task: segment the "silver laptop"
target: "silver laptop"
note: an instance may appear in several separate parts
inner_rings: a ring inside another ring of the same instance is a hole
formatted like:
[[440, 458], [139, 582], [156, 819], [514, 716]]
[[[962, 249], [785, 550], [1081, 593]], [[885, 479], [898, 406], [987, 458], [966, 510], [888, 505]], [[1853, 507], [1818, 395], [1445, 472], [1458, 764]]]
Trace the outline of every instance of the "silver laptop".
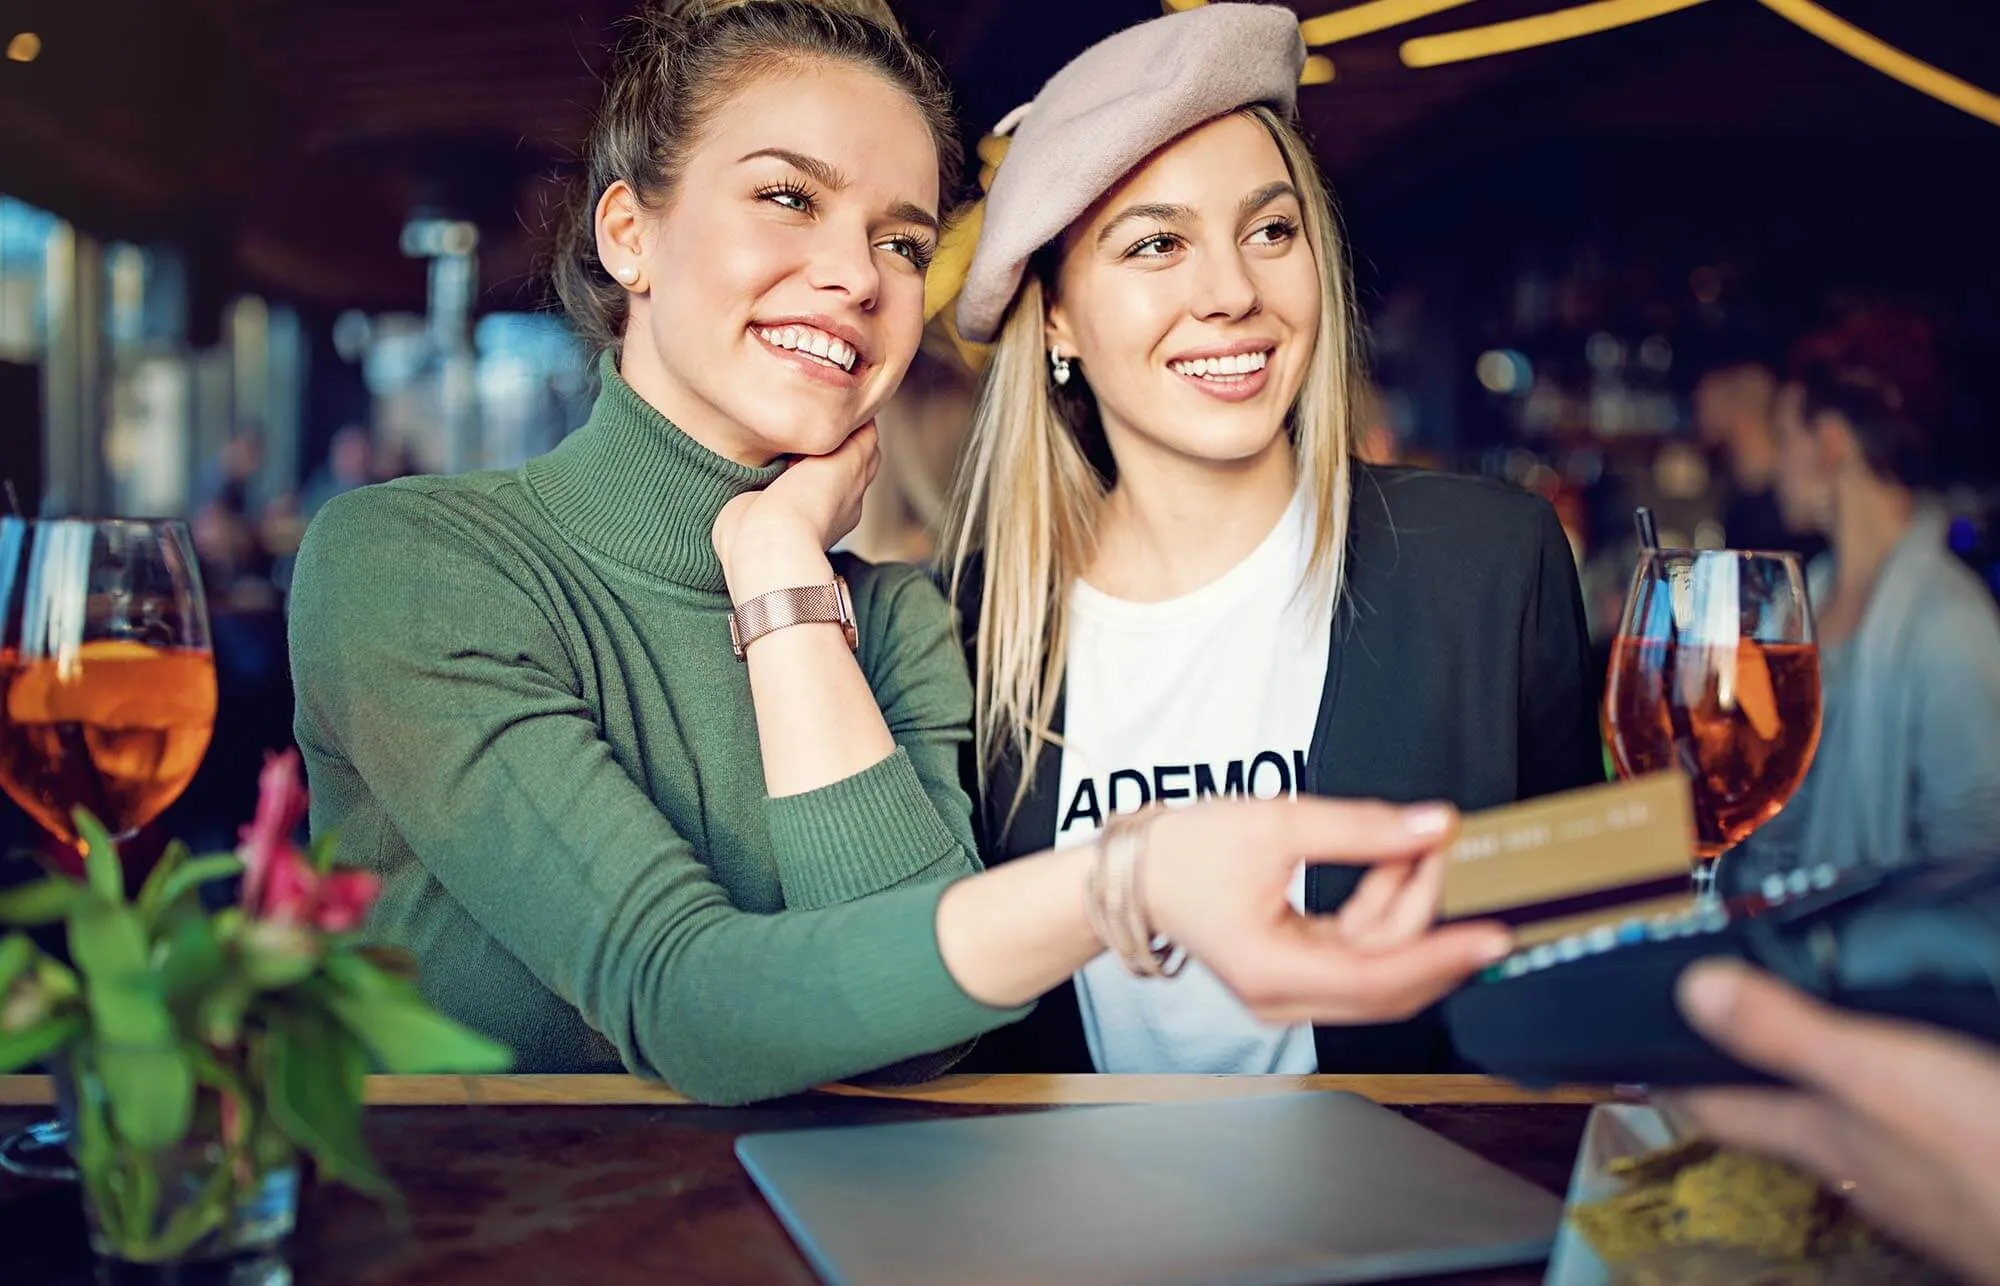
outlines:
[[1364, 1098], [1347, 1093], [1299, 1093], [1178, 1104], [1056, 1109], [1025, 1114], [745, 1135], [735, 1151], [814, 1269], [833, 1286], [1281, 1286], [1378, 1281], [1540, 1262], [1548, 1256], [1563, 1211], [1560, 1199]]

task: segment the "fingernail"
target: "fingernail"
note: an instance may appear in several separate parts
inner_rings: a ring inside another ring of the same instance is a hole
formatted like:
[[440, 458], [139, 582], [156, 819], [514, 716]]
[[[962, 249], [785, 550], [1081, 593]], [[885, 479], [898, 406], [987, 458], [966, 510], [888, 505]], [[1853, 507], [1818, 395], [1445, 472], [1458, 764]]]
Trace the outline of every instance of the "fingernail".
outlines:
[[1480, 955], [1486, 965], [1498, 963], [1514, 952], [1514, 945], [1510, 935], [1501, 932], [1493, 934], [1490, 940], [1482, 945]]
[[1443, 804], [1428, 804], [1406, 809], [1403, 820], [1406, 828], [1413, 836], [1432, 837], [1444, 834], [1452, 826], [1456, 812], [1451, 806]]
[[1740, 969], [1730, 963], [1718, 961], [1698, 961], [1683, 972], [1677, 984], [1678, 1000], [1683, 1013], [1699, 1027], [1715, 1028], [1725, 1023], [1736, 1004], [1740, 989]]

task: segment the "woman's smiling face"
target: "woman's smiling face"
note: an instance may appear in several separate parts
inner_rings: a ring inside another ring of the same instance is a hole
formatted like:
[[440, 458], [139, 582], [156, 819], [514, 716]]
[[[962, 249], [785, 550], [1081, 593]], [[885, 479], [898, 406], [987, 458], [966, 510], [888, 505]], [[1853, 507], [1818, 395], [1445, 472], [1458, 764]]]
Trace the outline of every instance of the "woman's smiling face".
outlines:
[[938, 157], [924, 118], [907, 94], [871, 71], [829, 62], [802, 73], [760, 77], [713, 115], [661, 208], [616, 219], [616, 185], [599, 205], [600, 247], [613, 274], [628, 263], [640, 270], [644, 287], [635, 293], [620, 366], [637, 391], [710, 447], [747, 463], [830, 452], [879, 410], [902, 379], [921, 338], [924, 275], [938, 235]]
[[1249, 461], [1286, 445], [1286, 422], [1306, 375], [1320, 325], [1320, 269], [1305, 236], [1300, 195], [1270, 131], [1248, 113], [1235, 113], [1202, 125], [1156, 151], [1066, 232], [1046, 331], [1051, 346], [1075, 360], [1095, 397], [1113, 451], [1152, 450], [1220, 464]]

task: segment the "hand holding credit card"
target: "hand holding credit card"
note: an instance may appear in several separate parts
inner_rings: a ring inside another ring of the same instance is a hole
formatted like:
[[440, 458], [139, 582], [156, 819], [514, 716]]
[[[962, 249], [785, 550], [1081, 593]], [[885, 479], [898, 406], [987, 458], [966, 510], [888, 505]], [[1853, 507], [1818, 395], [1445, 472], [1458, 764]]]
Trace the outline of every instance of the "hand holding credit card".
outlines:
[[1634, 917], [1676, 912], [1688, 908], [1694, 825], [1691, 791], [1684, 776], [1670, 771], [1623, 782], [1594, 786], [1464, 816], [1455, 842], [1449, 847], [1440, 920], [1497, 919], [1513, 927], [1519, 945], [1527, 946]]

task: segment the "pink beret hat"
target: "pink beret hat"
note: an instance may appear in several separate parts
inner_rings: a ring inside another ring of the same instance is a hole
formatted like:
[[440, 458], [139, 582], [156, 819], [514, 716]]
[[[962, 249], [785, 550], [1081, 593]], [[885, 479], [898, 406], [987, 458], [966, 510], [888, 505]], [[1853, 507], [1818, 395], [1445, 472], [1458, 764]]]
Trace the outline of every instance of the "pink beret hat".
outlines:
[[1137, 24], [1092, 46], [1063, 67], [1011, 121], [1018, 121], [1004, 160], [993, 177], [977, 242], [957, 303], [957, 328], [966, 339], [985, 343], [996, 335], [1032, 254], [1052, 240], [1150, 154], [1193, 127], [1249, 104], [1264, 103], [1291, 112], [1306, 53], [1295, 10], [1276, 4], [1216, 3]]

